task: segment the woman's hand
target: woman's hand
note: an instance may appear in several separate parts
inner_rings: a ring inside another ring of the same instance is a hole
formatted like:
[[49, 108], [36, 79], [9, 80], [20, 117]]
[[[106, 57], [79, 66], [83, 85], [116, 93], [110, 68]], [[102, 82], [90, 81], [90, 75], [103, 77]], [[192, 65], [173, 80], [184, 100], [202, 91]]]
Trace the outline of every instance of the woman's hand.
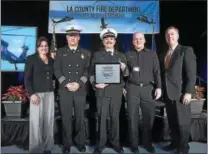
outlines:
[[40, 104], [39, 103], [39, 99], [38, 95], [34, 94], [31, 96], [31, 102], [36, 105]]

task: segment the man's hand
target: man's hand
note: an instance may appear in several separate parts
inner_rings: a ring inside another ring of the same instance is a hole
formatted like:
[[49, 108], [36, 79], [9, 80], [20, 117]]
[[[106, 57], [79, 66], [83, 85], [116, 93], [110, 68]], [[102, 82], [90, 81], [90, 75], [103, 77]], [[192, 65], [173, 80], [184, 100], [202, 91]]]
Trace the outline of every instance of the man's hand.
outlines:
[[161, 96], [162, 93], [160, 88], [157, 88], [155, 91], [155, 100], [158, 100]]
[[185, 93], [184, 97], [183, 98], [183, 103], [184, 105], [188, 105], [190, 103], [191, 99], [191, 94], [189, 93]]
[[80, 86], [79, 85], [77, 82], [72, 82], [70, 83], [69, 83], [65, 86], [69, 89], [67, 90], [74, 92], [78, 90]]
[[80, 86], [79, 83], [75, 82], [73, 82], [72, 85], [72, 91], [74, 92], [78, 90]]
[[34, 94], [33, 94], [30, 99], [31, 99], [31, 101], [34, 105], [38, 105], [40, 102], [38, 95]]
[[72, 83], [68, 83], [66, 86], [69, 91], [72, 91], [73, 89], [73, 84]]
[[103, 89], [109, 84], [96, 84], [95, 87], [99, 89]]
[[120, 67], [122, 71], [124, 71], [126, 67], [126, 64], [120, 61], [119, 64], [120, 62]]

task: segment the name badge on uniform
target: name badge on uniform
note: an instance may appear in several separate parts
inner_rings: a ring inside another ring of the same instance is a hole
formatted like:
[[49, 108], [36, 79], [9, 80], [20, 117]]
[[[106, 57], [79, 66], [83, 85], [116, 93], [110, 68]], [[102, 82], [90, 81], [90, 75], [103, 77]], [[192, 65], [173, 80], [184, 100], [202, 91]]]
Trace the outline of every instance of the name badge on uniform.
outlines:
[[140, 71], [140, 68], [138, 67], [133, 67], [133, 71], [138, 72]]
[[63, 54], [63, 56], [67, 56], [67, 54]]
[[83, 53], [82, 55], [81, 53], [81, 59], [84, 59], [85, 58]]

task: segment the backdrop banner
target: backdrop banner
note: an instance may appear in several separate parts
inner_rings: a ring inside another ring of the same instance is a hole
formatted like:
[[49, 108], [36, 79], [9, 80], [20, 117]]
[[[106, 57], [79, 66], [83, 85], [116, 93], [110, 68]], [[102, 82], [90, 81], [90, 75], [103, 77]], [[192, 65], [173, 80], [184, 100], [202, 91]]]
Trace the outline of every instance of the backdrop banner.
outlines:
[[146, 34], [159, 33], [159, 1], [142, 1], [138, 0], [124, 1], [103, 1], [99, 0], [93, 1], [94, 0], [88, 1], [60, 1], [50, 0], [49, 7], [48, 33], [53, 33], [53, 24], [56, 24], [55, 29], [56, 33], [65, 33], [64, 28], [70, 24], [74, 24], [78, 25], [82, 29], [82, 33], [99, 33], [103, 29], [109, 27], [116, 29], [118, 33], [133, 33], [137, 31], [143, 32]]

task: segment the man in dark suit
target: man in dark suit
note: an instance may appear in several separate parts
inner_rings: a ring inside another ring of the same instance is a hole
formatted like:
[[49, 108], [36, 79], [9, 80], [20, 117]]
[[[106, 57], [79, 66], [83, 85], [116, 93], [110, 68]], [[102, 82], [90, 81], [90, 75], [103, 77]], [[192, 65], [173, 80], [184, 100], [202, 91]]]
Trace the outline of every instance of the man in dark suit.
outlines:
[[81, 29], [75, 25], [70, 25], [66, 30], [67, 35], [66, 36], [67, 42], [67, 46], [61, 48], [57, 50], [55, 59], [54, 64], [54, 71], [55, 75], [59, 82], [60, 86], [59, 85], [60, 103], [60, 107], [62, 119], [63, 135], [63, 142], [64, 146], [63, 151], [66, 154], [70, 152], [70, 148], [72, 144], [72, 108], [74, 105], [75, 127], [75, 139], [74, 139], [77, 149], [81, 152], [85, 152], [86, 150], [84, 143], [85, 143], [84, 115], [85, 106], [86, 102], [86, 85], [88, 78], [88, 69], [90, 62], [90, 52], [84, 49], [79, 46], [80, 34]]
[[[105, 145], [107, 140], [106, 123], [108, 113], [108, 111], [111, 119], [111, 124], [110, 141], [109, 141], [113, 149], [118, 153], [122, 153], [124, 152], [122, 147], [120, 146], [119, 141], [119, 116], [122, 100], [122, 95], [124, 84], [124, 77], [128, 75], [128, 71], [126, 58], [124, 54], [115, 50], [114, 46], [116, 42], [117, 33], [114, 29], [110, 28], [108, 28], [101, 31], [100, 36], [102, 40], [104, 45], [104, 49], [94, 53], [91, 63], [91, 74], [90, 81], [95, 90], [97, 110], [98, 114], [99, 122], [99, 128], [96, 149], [95, 147], [94, 153], [97, 154], [101, 154], [103, 149], [105, 148]], [[119, 71], [121, 72], [120, 77], [121, 81], [120, 83], [110, 84], [100, 83], [96, 83], [95, 78], [96, 74], [95, 73], [95, 66], [93, 66], [97, 63], [118, 63], [120, 66]]]
[[190, 124], [191, 120], [190, 109], [190, 103], [196, 80], [196, 58], [192, 48], [187, 46], [183, 46], [178, 43], [179, 36], [179, 32], [177, 28], [173, 27], [169, 27], [166, 31], [165, 36], [166, 34], [166, 40], [169, 47], [168, 51], [165, 55], [164, 52], [160, 57], [161, 66], [162, 82], [163, 80], [164, 99], [166, 106], [168, 120], [169, 126], [171, 130], [171, 144], [163, 148], [167, 151], [177, 149], [176, 153], [184, 154], [188, 154], [189, 148], [188, 142], [189, 140]]

